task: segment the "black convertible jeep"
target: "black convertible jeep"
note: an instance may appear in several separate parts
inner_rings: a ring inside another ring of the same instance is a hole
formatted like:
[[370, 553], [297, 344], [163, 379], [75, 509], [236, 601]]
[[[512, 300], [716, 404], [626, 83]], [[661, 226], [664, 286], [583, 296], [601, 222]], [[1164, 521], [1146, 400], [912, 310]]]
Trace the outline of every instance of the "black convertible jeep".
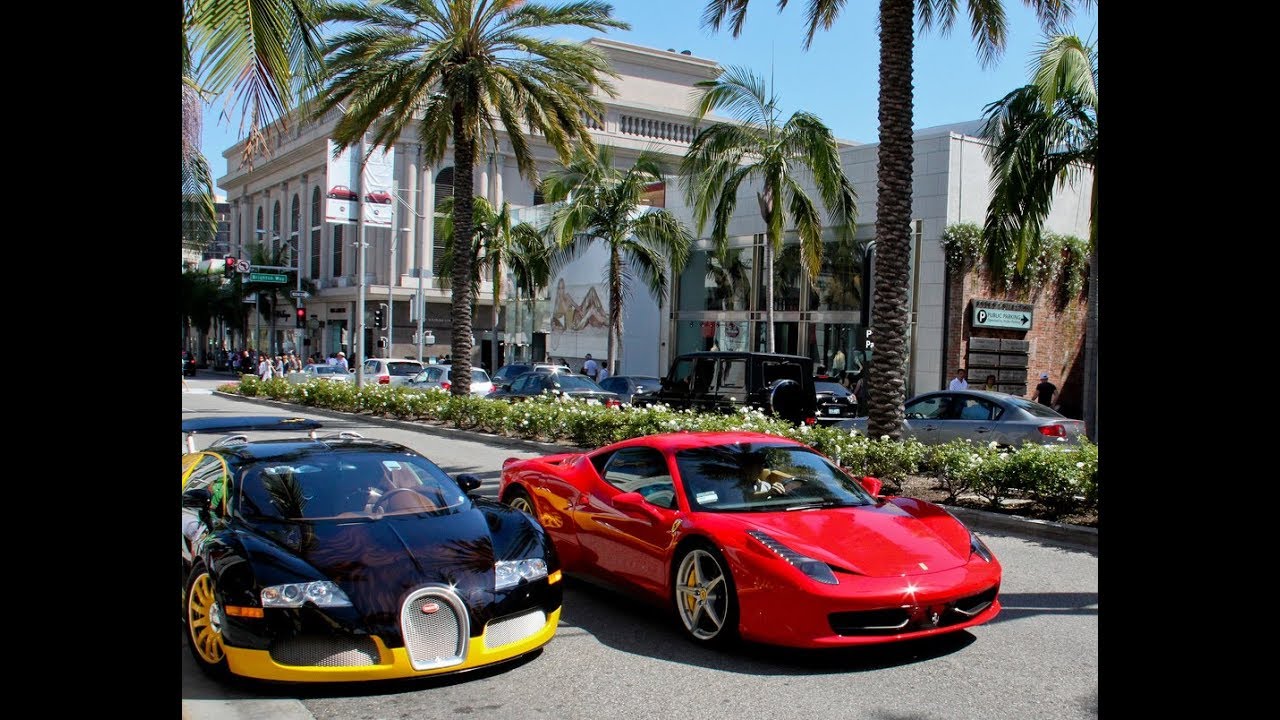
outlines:
[[813, 379], [813, 360], [805, 356], [753, 352], [703, 351], [676, 356], [659, 390], [635, 396], [633, 403], [639, 406], [661, 403], [677, 409], [691, 409], [704, 412], [736, 413], [743, 406], [756, 408], [798, 424], [814, 424], [816, 420], [816, 392]]

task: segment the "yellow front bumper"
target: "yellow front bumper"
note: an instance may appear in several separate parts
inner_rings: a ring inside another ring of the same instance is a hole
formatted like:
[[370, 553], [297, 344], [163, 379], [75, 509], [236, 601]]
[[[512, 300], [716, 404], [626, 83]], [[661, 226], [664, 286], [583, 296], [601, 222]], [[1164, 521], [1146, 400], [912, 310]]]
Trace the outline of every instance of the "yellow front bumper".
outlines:
[[468, 670], [515, 658], [543, 646], [553, 638], [562, 609], [558, 608], [549, 614], [546, 623], [538, 632], [521, 640], [495, 648], [486, 648], [484, 635], [469, 640], [467, 653], [462, 663], [446, 667], [420, 671], [413, 668], [405, 647], [388, 649], [378, 636], [372, 637], [379, 651], [379, 662], [375, 665], [352, 667], [308, 667], [280, 665], [271, 658], [269, 651], [226, 647], [225, 652], [230, 671], [239, 676], [267, 680], [295, 682], [343, 682], [369, 680], [382, 680], [439, 675]]

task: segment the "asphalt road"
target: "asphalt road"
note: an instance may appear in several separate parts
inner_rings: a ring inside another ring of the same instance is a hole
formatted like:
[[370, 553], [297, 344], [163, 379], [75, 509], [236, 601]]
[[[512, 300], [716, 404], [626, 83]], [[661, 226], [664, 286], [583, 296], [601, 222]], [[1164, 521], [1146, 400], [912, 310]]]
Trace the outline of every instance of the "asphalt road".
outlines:
[[[269, 717], [275, 720], [483, 717], [487, 719], [676, 717], [715, 720], [747, 717], [892, 720], [1095, 719], [1098, 715], [1098, 559], [1095, 552], [1068, 548], [1012, 533], [988, 532], [982, 535], [1003, 564], [1002, 613], [991, 623], [934, 640], [863, 649], [815, 652], [747, 645], [730, 652], [697, 648], [684, 639], [668, 611], [570, 580], [566, 581], [564, 609], [557, 636], [539, 652], [503, 667], [420, 681], [334, 686], [270, 686], [239, 682], [219, 685], [206, 679], [183, 650], [182, 717], [197, 720]], [[462, 432], [441, 436], [388, 427], [366, 419], [335, 420], [319, 413], [327, 428], [347, 429], [404, 443], [427, 455], [449, 473], [474, 472], [486, 482], [479, 492], [494, 494], [502, 460], [510, 456], [529, 457], [537, 452]], [[219, 380], [196, 378], [183, 396], [183, 417], [268, 412], [262, 405], [206, 394]]]

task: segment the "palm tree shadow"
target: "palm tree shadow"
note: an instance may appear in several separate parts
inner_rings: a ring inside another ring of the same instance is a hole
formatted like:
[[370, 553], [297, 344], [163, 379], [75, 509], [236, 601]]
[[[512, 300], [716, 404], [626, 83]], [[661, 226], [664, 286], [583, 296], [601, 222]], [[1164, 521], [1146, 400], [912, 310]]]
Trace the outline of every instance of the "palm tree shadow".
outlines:
[[960, 651], [976, 639], [971, 633], [961, 631], [924, 639], [851, 648], [811, 649], [788, 648], [745, 642], [719, 649], [697, 645], [685, 636], [673, 612], [620, 592], [595, 585], [570, 577], [566, 581], [564, 607], [558, 636], [587, 633], [606, 646], [635, 655], [680, 662], [704, 668], [748, 675], [772, 676], [779, 675], [807, 676], [864, 672], [927, 661]]

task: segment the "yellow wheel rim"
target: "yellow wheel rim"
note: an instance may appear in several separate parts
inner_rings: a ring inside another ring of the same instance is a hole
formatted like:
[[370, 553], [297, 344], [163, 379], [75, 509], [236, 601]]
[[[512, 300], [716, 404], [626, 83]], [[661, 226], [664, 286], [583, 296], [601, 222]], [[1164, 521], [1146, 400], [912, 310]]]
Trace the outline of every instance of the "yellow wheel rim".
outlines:
[[209, 664], [219, 664], [224, 659], [224, 649], [221, 632], [222, 622], [222, 614], [221, 609], [214, 599], [213, 584], [210, 576], [207, 572], [201, 574], [194, 582], [188, 598], [188, 623], [190, 638], [194, 648], [203, 661]]

